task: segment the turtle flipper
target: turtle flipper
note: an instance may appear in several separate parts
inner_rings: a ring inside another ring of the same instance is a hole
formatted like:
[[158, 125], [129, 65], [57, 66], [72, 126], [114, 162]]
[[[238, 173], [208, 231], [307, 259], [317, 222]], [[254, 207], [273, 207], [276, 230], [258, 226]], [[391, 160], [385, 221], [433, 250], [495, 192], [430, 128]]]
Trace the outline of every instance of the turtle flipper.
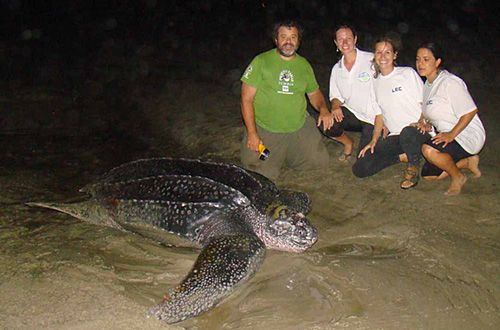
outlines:
[[240, 284], [252, 277], [260, 266], [265, 256], [265, 246], [256, 236], [242, 235], [235, 236], [218, 236], [211, 239], [201, 252], [190, 272], [178, 286], [170, 290], [163, 302], [152, 308], [150, 312], [153, 316], [168, 323], [175, 323], [197, 315], [210, 309], [228, 295]]
[[88, 200], [84, 200], [79, 202], [60, 203], [54, 202], [29, 202], [25, 204], [32, 207], [38, 207], [56, 210], [57, 211], [68, 214], [76, 218], [95, 225], [101, 225], [126, 231], [121, 225], [116, 222], [106, 208], [102, 208], [102, 203], [93, 198]]
[[279, 192], [278, 200], [283, 204], [296, 211], [304, 214], [308, 214], [311, 210], [311, 200], [308, 194], [299, 191], [295, 191], [284, 189]]

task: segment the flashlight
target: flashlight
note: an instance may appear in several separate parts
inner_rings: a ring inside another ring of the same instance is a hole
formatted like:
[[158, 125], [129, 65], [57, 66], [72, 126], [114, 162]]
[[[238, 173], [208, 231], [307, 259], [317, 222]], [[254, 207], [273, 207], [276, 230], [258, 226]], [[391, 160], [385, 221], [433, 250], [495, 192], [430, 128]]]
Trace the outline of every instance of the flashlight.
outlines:
[[265, 145], [261, 143], [260, 145], [259, 143], [258, 149], [259, 155], [259, 159], [264, 161], [265, 160], [269, 157], [270, 153], [269, 149], [267, 149]]

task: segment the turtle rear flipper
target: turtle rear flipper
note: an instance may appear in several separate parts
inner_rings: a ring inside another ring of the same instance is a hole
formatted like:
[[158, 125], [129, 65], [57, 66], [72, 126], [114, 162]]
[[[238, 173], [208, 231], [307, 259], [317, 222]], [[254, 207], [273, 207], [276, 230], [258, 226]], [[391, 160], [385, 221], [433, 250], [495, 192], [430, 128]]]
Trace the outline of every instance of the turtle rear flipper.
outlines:
[[101, 202], [93, 198], [77, 202], [70, 202], [66, 203], [58, 202], [27, 202], [25, 204], [31, 207], [38, 207], [52, 209], [72, 216], [76, 218], [95, 225], [100, 225], [118, 229], [124, 231], [128, 231], [115, 221], [107, 209], [103, 208]]
[[265, 245], [255, 236], [243, 235], [235, 236], [218, 236], [211, 239], [201, 252], [190, 272], [178, 286], [170, 290], [162, 302], [150, 310], [151, 315], [168, 323], [175, 323], [200, 314], [210, 309], [227, 296], [238, 286], [253, 276], [264, 260], [265, 252]]

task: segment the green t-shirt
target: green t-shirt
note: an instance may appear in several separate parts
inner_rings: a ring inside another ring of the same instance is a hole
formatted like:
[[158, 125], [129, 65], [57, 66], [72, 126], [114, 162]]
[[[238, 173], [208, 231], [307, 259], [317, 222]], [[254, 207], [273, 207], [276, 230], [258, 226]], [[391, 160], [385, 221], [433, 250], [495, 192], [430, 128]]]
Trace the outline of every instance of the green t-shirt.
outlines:
[[257, 125], [271, 132], [280, 133], [287, 133], [294, 132], [301, 128], [305, 122], [307, 101], [305, 94], [319, 89], [312, 67], [306, 59], [297, 54], [292, 60], [286, 61], [282, 59], [276, 49], [272, 49], [255, 57], [245, 71], [241, 78], [242, 82], [257, 88], [254, 100], [255, 120]]

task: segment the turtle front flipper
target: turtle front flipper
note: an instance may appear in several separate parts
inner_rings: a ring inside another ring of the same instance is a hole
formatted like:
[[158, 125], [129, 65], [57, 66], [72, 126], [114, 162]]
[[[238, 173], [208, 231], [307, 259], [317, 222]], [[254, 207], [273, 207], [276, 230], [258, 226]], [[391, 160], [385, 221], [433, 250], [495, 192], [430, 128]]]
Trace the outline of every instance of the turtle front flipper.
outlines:
[[265, 256], [265, 246], [256, 236], [248, 235], [236, 235], [234, 236], [218, 236], [211, 239], [204, 247], [190, 272], [178, 286], [170, 290], [162, 303], [152, 308], [149, 312], [155, 317], [168, 323], [175, 323], [197, 315], [210, 309], [233, 291], [239, 285], [252, 277], [260, 266]]
[[311, 206], [312, 202], [308, 194], [303, 192], [298, 191], [294, 191], [286, 189], [280, 191], [278, 196], [278, 200], [283, 204], [296, 211], [304, 214], [308, 214], [311, 210]]

